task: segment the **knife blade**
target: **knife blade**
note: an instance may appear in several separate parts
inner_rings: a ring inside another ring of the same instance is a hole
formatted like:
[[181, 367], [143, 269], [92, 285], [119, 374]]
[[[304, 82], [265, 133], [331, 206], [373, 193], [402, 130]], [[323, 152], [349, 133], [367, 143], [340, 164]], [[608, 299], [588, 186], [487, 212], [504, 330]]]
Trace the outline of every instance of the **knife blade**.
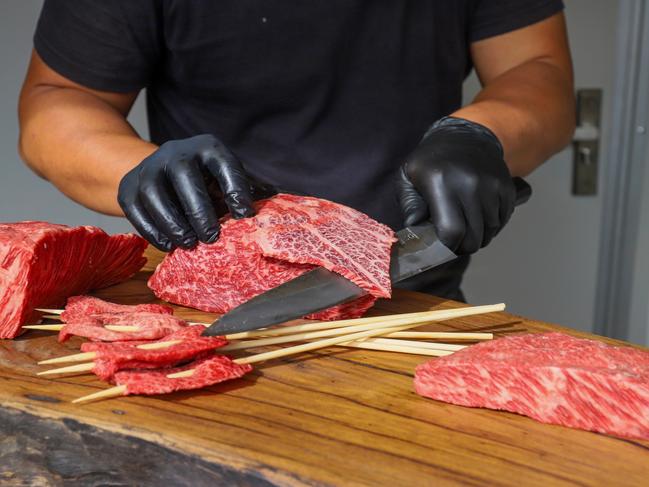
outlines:
[[[321, 267], [319, 267], [250, 299], [226, 313], [203, 332], [203, 335], [212, 336], [235, 333], [263, 328], [295, 319], [356, 299], [367, 292], [342, 276]], [[438, 238], [432, 224], [426, 223], [421, 225], [407, 227], [397, 232], [398, 242], [393, 246], [390, 265], [390, 279], [394, 284], [455, 259], [457, 255], [445, 246]], [[531, 195], [531, 188], [522, 178], [513, 178], [517, 193], [516, 206], [526, 202]]]

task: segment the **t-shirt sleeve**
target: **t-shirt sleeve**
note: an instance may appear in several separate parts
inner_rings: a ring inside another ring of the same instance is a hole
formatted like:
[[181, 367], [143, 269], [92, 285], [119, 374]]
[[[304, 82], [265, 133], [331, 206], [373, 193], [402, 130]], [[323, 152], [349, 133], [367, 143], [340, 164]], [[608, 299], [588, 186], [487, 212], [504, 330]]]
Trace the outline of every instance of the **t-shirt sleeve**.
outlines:
[[562, 11], [564, 7], [562, 0], [478, 0], [474, 7], [470, 21], [469, 40], [473, 42], [506, 33], [536, 23]]
[[160, 57], [158, 15], [156, 0], [45, 0], [38, 22], [34, 38], [35, 50], [49, 67], [70, 80], [90, 88], [104, 91], [123, 92], [135, 91], [146, 86], [151, 78]]

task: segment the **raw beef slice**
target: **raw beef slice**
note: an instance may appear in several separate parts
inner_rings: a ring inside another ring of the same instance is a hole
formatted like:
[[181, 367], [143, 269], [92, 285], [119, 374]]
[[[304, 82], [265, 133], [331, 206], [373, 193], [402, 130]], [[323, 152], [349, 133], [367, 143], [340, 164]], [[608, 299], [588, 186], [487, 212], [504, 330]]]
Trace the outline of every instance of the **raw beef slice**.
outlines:
[[[210, 386], [220, 382], [241, 377], [253, 369], [249, 364], [237, 364], [227, 357], [222, 355], [211, 354], [209, 356], [199, 359], [184, 366], [172, 369], [152, 370], [126, 370], [117, 372], [114, 376], [114, 382], [118, 385], [127, 386], [124, 395], [135, 394], [153, 395], [170, 393], [175, 391], [184, 390], [198, 389]], [[192, 369], [196, 371], [190, 377], [178, 378], [168, 378], [167, 375], [183, 371]]]
[[127, 342], [100, 343], [86, 342], [81, 345], [81, 351], [86, 352], [93, 351], [97, 353], [94, 358], [95, 366], [92, 371], [102, 380], [109, 381], [117, 371], [126, 369], [171, 367], [183, 362], [212, 354], [218, 348], [228, 344], [227, 340], [222, 337], [206, 337], [200, 336], [206, 327], [200, 326], [191, 326], [170, 334], [159, 340], [148, 343], [152, 344], [161, 342], [180, 341], [166, 347], [153, 349], [148, 348], [144, 349]]
[[206, 311], [224, 313], [255, 296], [319, 266], [342, 274], [369, 293], [355, 301], [312, 315], [318, 319], [334, 319], [360, 316], [380, 297], [391, 297], [391, 288], [389, 276], [390, 250], [395, 237], [390, 229], [353, 209], [321, 199], [282, 194], [257, 203], [257, 216], [237, 221], [228, 217], [223, 220], [221, 234], [217, 242], [209, 245], [201, 244], [190, 250], [177, 249], [166, 257], [149, 281], [149, 286], [159, 298]]
[[464, 406], [504, 410], [528, 416], [541, 422], [633, 438], [649, 439], [649, 352], [629, 347], [614, 347], [595, 340], [578, 339], [561, 333], [545, 333], [514, 336], [474, 345], [448, 356], [432, 360], [417, 367], [415, 377], [415, 388], [418, 394], [434, 399]]
[[[105, 313], [92, 315], [72, 322], [66, 323], [59, 333], [58, 341], [63, 342], [72, 336], [86, 337], [92, 340], [113, 342], [118, 341], [147, 340], [155, 340], [166, 336], [188, 326], [187, 322], [177, 317], [164, 313], [133, 312], [129, 313]], [[120, 332], [106, 329], [105, 325], [137, 326], [139, 330], [131, 332]]]
[[87, 226], [73, 227], [33, 221], [16, 223], [0, 224], [0, 338], [13, 338], [19, 334], [21, 325], [37, 318], [38, 314], [33, 311], [35, 307], [61, 307], [67, 297], [112, 285], [127, 279], [140, 269], [147, 260], [142, 256], [147, 245], [146, 241], [138, 236], [129, 234], [110, 236], [99, 228]]
[[173, 308], [164, 305], [154, 304], [148, 304], [126, 305], [108, 302], [98, 298], [90, 296], [73, 296], [68, 298], [64, 312], [61, 315], [61, 320], [65, 322], [78, 322], [93, 315], [108, 313], [113, 314], [126, 314], [134, 312], [144, 312], [166, 314], [173, 314]]

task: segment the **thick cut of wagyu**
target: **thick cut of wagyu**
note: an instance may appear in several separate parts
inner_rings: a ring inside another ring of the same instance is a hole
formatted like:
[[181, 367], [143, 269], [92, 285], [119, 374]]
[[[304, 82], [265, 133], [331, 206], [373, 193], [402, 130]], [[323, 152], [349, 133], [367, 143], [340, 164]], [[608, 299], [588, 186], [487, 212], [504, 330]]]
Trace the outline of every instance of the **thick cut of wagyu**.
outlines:
[[257, 203], [257, 213], [254, 217], [237, 220], [227, 217], [222, 220], [222, 230], [219, 238], [214, 244], [200, 244], [191, 250], [177, 249], [169, 254], [157, 268], [148, 284], [158, 297], [167, 301], [211, 312], [224, 313], [255, 296], [320, 266], [345, 276], [367, 292], [360, 298], [310, 316], [315, 319], [335, 319], [357, 317], [365, 313], [378, 298], [388, 298], [392, 295], [389, 274], [391, 248], [396, 239], [392, 230], [360, 212], [342, 205], [317, 198], [280, 194]]
[[0, 338], [13, 338], [20, 334], [22, 325], [36, 320], [40, 315], [33, 308], [62, 307], [68, 297], [115, 284], [128, 279], [146, 263], [143, 253], [147, 245], [145, 240], [133, 234], [109, 235], [99, 228], [88, 226], [72, 227], [36, 221], [0, 224]]

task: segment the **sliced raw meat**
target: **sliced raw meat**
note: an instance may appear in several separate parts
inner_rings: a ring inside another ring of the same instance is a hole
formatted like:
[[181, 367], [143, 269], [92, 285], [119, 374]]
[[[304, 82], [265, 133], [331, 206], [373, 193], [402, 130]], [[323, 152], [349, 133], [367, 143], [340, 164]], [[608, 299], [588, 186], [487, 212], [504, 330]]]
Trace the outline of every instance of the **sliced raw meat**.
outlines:
[[174, 366], [182, 362], [202, 357], [207, 352], [211, 353], [218, 348], [227, 344], [227, 340], [221, 337], [204, 337], [200, 335], [206, 327], [200, 326], [191, 326], [173, 333], [159, 340], [148, 343], [164, 342], [174, 340], [182, 340], [182, 342], [158, 349], [142, 349], [127, 342], [113, 343], [83, 343], [80, 349], [85, 352], [95, 351], [97, 356], [93, 359], [96, 364], [92, 371], [103, 380], [110, 380], [117, 371], [126, 369], [145, 368], [160, 368]]
[[392, 294], [389, 274], [391, 246], [396, 240], [394, 233], [387, 226], [380, 224], [361, 212], [345, 206], [321, 199], [282, 194], [267, 200], [255, 218], [256, 232], [249, 237], [260, 246], [264, 255], [288, 262], [319, 265], [344, 276], [375, 297], [389, 298]]
[[377, 299], [369, 293], [359, 298], [347, 303], [341, 304], [319, 312], [308, 315], [305, 318], [324, 321], [353, 318], [357, 318], [362, 316], [373, 306]]
[[178, 330], [160, 339], [155, 340], [131, 341], [99, 342], [85, 342], [81, 344], [80, 348], [82, 352], [108, 352], [124, 347], [133, 348], [143, 344], [150, 344], [172, 340], [187, 339], [191, 340], [199, 338], [203, 339], [214, 338], [214, 343], [222, 343], [224, 346], [228, 341], [223, 337], [204, 337], [200, 334], [207, 328], [201, 325], [193, 325]]
[[[189, 326], [185, 321], [177, 317], [167, 314], [140, 312], [115, 314], [105, 313], [90, 316], [79, 322], [66, 323], [59, 333], [59, 341], [64, 342], [71, 336], [79, 336], [99, 341], [155, 340], [166, 336], [178, 330]], [[104, 325], [121, 325], [136, 326], [140, 328], [137, 332], [119, 332], [106, 329]]]
[[[214, 352], [210, 350], [197, 353], [187, 359], [181, 360], [160, 360], [153, 362], [133, 360], [127, 361], [118, 361], [108, 358], [100, 358], [95, 360], [92, 372], [100, 379], [107, 382], [114, 382], [114, 377], [117, 372], [122, 371], [131, 371], [136, 369], [157, 370], [169, 369], [177, 366], [190, 360], [194, 361], [213, 356]], [[173, 373], [169, 371], [166, 373]]]
[[126, 305], [108, 302], [98, 298], [90, 296], [74, 296], [68, 298], [64, 312], [61, 315], [61, 320], [65, 322], [81, 321], [82, 319], [92, 315], [107, 313], [116, 314], [120, 314], [138, 312], [144, 312], [164, 314], [173, 314], [173, 309], [169, 306], [157, 304], [148, 304]]
[[448, 356], [432, 360], [417, 367], [415, 377], [415, 390], [421, 395], [442, 401], [465, 406], [504, 410], [528, 416], [538, 421], [626, 437], [649, 439], [649, 352], [629, 347], [614, 347], [595, 340], [578, 339], [561, 333], [514, 336], [477, 344]]
[[314, 198], [281, 194], [258, 203], [256, 217], [239, 220], [224, 218], [219, 240], [213, 244], [200, 244], [192, 250], [177, 249], [165, 258], [149, 281], [149, 286], [159, 298], [206, 311], [224, 313], [255, 296], [294, 278], [320, 265], [345, 276], [369, 292], [356, 301], [309, 316], [318, 319], [335, 319], [360, 316], [380, 297], [389, 297], [391, 293], [389, 274], [390, 250], [395, 238], [391, 230], [357, 211], [334, 203]]
[[167, 255], [147, 284], [160, 299], [211, 312], [224, 313], [252, 297], [315, 268], [309, 265], [297, 265], [263, 257], [256, 244], [242, 242], [242, 236], [247, 232], [253, 230], [253, 222], [249, 219], [237, 221], [236, 225], [224, 224], [219, 239], [212, 245], [199, 244], [192, 250], [177, 249]]
[[61, 307], [67, 297], [116, 284], [129, 278], [146, 262], [143, 253], [147, 245], [145, 240], [135, 235], [121, 235], [109, 236], [100, 228], [85, 226], [74, 228], [42, 222], [20, 222], [0, 225], [0, 338], [12, 338], [18, 335], [22, 324], [38, 319], [39, 314], [33, 310], [37, 307]]
[[92, 371], [99, 379], [108, 382], [113, 382], [115, 374], [121, 370], [146, 369], [168, 369], [177, 364], [172, 362], [167, 363], [161, 362], [155, 363], [132, 361], [127, 361], [119, 363], [110, 359], [101, 359], [101, 358], [94, 361], [94, 365]]
[[[240, 365], [235, 363], [227, 356], [212, 354], [211, 356], [200, 359], [178, 368], [162, 370], [122, 371], [115, 373], [114, 380], [116, 384], [126, 386], [125, 395], [134, 394], [142, 394], [149, 395], [170, 393], [175, 391], [197, 389], [203, 388], [224, 381], [241, 377], [253, 369], [250, 365]], [[187, 370], [196, 369], [191, 377], [177, 378], [167, 378], [167, 375]]]

